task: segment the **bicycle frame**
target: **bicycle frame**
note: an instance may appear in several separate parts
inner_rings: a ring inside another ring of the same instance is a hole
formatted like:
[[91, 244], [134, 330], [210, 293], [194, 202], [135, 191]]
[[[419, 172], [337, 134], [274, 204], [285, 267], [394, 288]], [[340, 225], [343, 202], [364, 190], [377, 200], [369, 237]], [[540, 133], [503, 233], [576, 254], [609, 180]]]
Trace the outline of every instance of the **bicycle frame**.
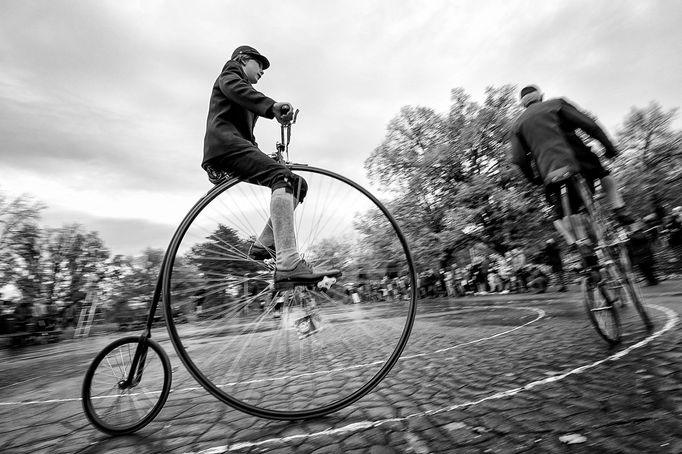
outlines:
[[[126, 389], [136, 386], [140, 381], [143, 373], [148, 347], [147, 340], [151, 338], [151, 330], [158, 305], [161, 298], [163, 277], [167, 259], [166, 253], [162, 262], [149, 311], [145, 327], [140, 336], [140, 341], [134, 355], [132, 363], [127, 378], [119, 383], [119, 389]], [[277, 162], [284, 163], [288, 163], [289, 159], [288, 147], [291, 140], [291, 127], [296, 121], [299, 112], [296, 108], [291, 122], [281, 125], [281, 141], [276, 144], [276, 153], [273, 157]]]
[[146, 323], [145, 328], [140, 335], [140, 340], [134, 355], [127, 378], [118, 383], [119, 389], [125, 389], [134, 387], [141, 381], [149, 345], [147, 341], [151, 338], [151, 330], [158, 304], [160, 300], [162, 288], [163, 271], [165, 264], [166, 256], [164, 256], [153, 295]]

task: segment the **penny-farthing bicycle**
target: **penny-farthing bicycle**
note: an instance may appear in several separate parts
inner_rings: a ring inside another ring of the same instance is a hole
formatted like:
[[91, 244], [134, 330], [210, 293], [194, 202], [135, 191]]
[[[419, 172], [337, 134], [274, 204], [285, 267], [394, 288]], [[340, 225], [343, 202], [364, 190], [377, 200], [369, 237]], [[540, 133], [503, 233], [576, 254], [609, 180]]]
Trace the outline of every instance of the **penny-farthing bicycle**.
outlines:
[[[150, 337], [158, 303], [162, 301], [168, 334], [179, 357], [192, 376], [213, 396], [238, 410], [259, 417], [284, 420], [315, 418], [341, 409], [369, 393], [395, 365], [408, 340], [416, 313], [415, 272], [406, 240], [392, 215], [376, 197], [353, 181], [328, 170], [287, 162], [291, 125], [282, 126], [282, 139], [273, 158], [283, 162], [308, 182], [308, 195], [294, 212], [299, 252], [315, 267], [341, 269], [341, 277], [324, 279], [317, 284], [275, 289], [272, 281], [274, 260], [255, 260], [249, 257], [249, 246], [269, 220], [270, 189], [228, 178], [214, 187], [195, 204], [177, 229], [167, 249], [145, 327], [141, 335], [125, 337], [110, 344], [97, 355], [88, 370], [81, 390], [84, 412], [95, 427], [111, 435], [128, 434], [143, 428], [159, 414], [171, 390], [171, 363], [160, 345]], [[383, 281], [386, 291], [382, 300], [369, 302], [359, 300], [355, 287]]]
[[625, 233], [620, 231], [608, 219], [601, 204], [595, 199], [585, 179], [579, 174], [575, 174], [566, 169], [562, 169], [557, 172], [556, 183], [560, 188], [562, 211], [568, 218], [571, 232], [576, 238], [579, 252], [583, 258], [583, 262], [590, 260], [585, 257], [594, 254], [594, 264], [583, 269], [581, 283], [584, 304], [591, 323], [602, 338], [612, 345], [618, 344], [622, 337], [622, 332], [619, 308], [630, 302], [636, 309], [646, 329], [651, 332], [654, 325], [649, 315], [645, 302], [634, 275], [628, 256]]

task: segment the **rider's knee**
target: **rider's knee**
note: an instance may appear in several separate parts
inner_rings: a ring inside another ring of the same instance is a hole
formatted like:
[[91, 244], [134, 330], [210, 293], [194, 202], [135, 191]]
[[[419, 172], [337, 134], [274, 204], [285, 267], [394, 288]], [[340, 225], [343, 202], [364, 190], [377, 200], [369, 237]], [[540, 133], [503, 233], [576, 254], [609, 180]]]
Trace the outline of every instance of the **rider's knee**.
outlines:
[[298, 175], [291, 173], [287, 175], [283, 175], [275, 181], [271, 188], [273, 190], [284, 188], [286, 192], [293, 195], [297, 199], [299, 203], [302, 203], [307, 193], [308, 187], [306, 180]]

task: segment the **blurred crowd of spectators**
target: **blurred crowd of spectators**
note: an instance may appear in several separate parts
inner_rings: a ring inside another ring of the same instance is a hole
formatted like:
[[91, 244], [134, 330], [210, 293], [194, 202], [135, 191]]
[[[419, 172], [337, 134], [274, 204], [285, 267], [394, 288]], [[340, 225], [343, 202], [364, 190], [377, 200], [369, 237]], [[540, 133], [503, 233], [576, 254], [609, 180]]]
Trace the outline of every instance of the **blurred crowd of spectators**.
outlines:
[[[514, 248], [503, 256], [498, 254], [491, 254], [475, 258], [470, 264], [460, 267], [454, 264], [449, 267], [442, 268], [436, 273], [432, 268], [419, 274], [419, 296], [423, 298], [445, 296], [485, 295], [491, 293], [498, 293], [502, 294], [528, 292], [546, 292], [552, 278], [553, 267], [547, 263], [540, 264], [528, 263], [525, 252], [520, 248]], [[561, 282], [560, 290], [565, 292], [565, 286]]]

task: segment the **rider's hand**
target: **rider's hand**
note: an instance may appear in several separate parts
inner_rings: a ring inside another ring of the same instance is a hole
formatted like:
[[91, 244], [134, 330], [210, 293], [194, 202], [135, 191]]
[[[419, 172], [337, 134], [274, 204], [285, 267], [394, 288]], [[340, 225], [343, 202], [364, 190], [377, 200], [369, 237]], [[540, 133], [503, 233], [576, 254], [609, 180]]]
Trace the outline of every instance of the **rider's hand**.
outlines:
[[294, 110], [293, 106], [287, 102], [276, 102], [273, 106], [273, 112], [278, 122], [282, 124], [289, 124], [293, 120]]

